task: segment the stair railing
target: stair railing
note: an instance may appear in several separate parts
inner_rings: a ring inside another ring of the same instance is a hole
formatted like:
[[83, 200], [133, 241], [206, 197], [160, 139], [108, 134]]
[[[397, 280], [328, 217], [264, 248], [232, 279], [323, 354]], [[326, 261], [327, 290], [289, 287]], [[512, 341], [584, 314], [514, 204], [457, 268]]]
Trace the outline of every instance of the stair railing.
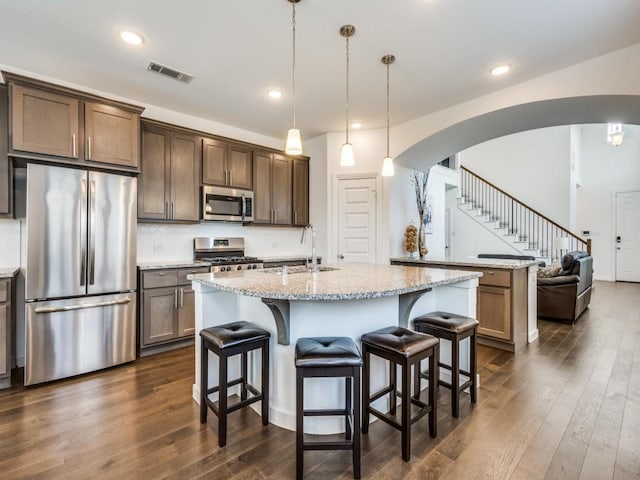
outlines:
[[522, 250], [536, 250], [539, 256], [554, 259], [559, 258], [568, 251], [585, 251], [591, 255], [591, 239], [583, 239], [566, 228], [560, 225], [536, 210], [528, 206], [500, 188], [463, 166], [460, 166], [460, 182], [461, 196], [477, 210], [479, 215], [488, 216], [488, 222], [495, 223], [495, 228], [507, 229], [506, 235], [511, 235], [515, 237], [515, 242], [524, 244]]

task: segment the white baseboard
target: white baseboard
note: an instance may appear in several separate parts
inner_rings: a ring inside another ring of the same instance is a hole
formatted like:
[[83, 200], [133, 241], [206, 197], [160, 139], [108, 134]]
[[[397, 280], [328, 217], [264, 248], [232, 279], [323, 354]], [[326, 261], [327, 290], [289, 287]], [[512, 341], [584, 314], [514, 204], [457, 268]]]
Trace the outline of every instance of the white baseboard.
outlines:
[[534, 330], [529, 332], [528, 335], [528, 343], [532, 343], [539, 339], [539, 331], [537, 328]]

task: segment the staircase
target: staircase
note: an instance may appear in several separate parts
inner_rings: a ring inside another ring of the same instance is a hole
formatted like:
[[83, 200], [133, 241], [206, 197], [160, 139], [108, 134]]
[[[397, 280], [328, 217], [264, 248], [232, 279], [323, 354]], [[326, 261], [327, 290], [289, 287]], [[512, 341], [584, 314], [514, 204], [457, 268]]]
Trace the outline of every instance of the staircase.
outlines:
[[461, 195], [458, 199], [458, 208], [472, 219], [481, 224], [508, 245], [523, 255], [530, 255], [549, 263], [568, 251], [580, 250], [591, 253], [591, 240], [582, 238], [556, 223], [534, 209], [526, 205], [480, 176], [461, 166], [460, 171], [460, 187]]

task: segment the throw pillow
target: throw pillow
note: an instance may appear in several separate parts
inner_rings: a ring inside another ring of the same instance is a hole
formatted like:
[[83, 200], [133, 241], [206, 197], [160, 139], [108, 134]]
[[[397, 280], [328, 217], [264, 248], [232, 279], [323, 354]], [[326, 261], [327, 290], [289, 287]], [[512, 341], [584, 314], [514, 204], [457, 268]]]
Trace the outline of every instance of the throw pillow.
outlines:
[[538, 269], [537, 274], [538, 278], [549, 278], [553, 277], [558, 276], [561, 270], [561, 266], [555, 266], [551, 266]]

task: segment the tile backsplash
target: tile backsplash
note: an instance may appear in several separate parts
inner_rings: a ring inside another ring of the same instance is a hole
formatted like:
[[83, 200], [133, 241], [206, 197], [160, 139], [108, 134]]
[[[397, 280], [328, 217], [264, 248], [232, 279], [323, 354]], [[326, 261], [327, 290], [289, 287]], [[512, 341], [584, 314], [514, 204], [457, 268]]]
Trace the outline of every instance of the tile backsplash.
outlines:
[[249, 226], [227, 223], [206, 223], [190, 225], [140, 223], [137, 229], [137, 262], [169, 261], [191, 259], [193, 255], [193, 238], [198, 236], [213, 237], [245, 237], [245, 254], [252, 256], [274, 256], [306, 254], [310, 254], [309, 238], [308, 234], [306, 244], [300, 244], [301, 228], [280, 228]]
[[21, 264], [21, 225], [19, 220], [2, 219], [0, 222], [0, 267], [19, 267]]

